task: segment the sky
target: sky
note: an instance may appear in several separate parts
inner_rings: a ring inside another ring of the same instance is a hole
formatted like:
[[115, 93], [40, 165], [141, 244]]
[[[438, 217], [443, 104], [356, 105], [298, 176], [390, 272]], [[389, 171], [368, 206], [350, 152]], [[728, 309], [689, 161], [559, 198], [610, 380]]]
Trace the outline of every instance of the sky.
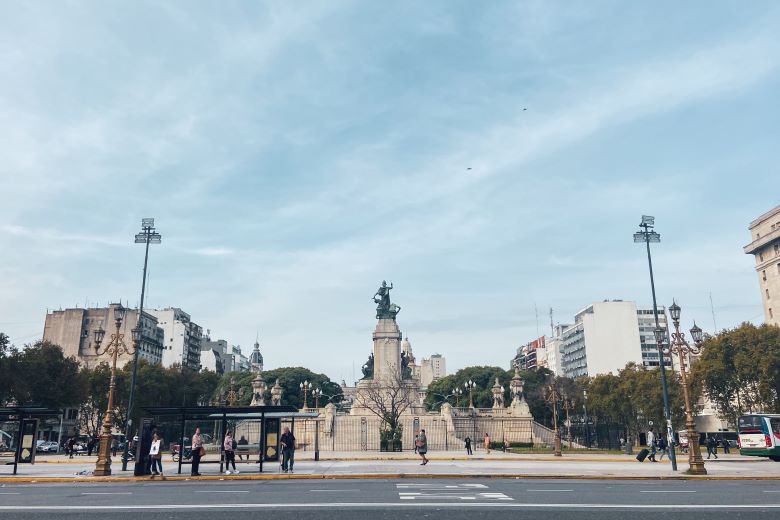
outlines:
[[181, 307], [213, 337], [240, 344], [247, 355], [258, 333], [266, 367], [303, 366], [350, 382], [371, 351], [376, 310], [371, 298], [383, 279], [395, 284], [390, 298], [402, 308], [397, 321], [418, 358], [443, 353], [450, 372], [469, 365], [508, 365], [517, 347], [550, 330], [550, 319], [564, 324], [591, 302], [614, 298], [652, 304], [645, 250], [632, 239], [643, 214], [655, 216], [662, 242], [652, 249], [659, 305], [678, 299], [686, 328], [695, 320], [708, 332], [764, 319], [753, 257], [744, 254], [750, 220], [780, 204], [777, 152], [780, 141], [780, 6], [775, 2], [448, 1], [406, 2], [313, 1], [245, 2], [4, 1], [0, 4], [0, 327], [18, 346], [41, 338], [47, 309], [139, 302], [144, 250], [132, 241], [143, 217], [154, 217], [163, 242], [150, 250], [147, 307]]

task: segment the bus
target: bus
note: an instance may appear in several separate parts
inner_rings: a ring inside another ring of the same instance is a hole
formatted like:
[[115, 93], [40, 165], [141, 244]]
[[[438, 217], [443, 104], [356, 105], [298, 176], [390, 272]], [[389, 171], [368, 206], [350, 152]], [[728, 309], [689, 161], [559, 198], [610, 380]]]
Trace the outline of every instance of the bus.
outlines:
[[780, 462], [780, 414], [752, 414], [739, 417], [738, 424], [740, 455], [767, 457], [776, 462]]

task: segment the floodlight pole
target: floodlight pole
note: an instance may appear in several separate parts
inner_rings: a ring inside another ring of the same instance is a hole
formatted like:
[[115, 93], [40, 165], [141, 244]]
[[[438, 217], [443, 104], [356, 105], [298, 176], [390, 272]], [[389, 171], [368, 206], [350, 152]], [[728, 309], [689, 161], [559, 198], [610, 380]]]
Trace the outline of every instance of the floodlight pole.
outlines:
[[140, 343], [142, 335], [142, 330], [141, 323], [144, 305], [145, 290], [148, 260], [149, 246], [151, 242], [160, 243], [161, 239], [161, 235], [155, 231], [153, 218], [144, 218], [142, 221], [142, 232], [135, 235], [135, 243], [145, 243], [145, 254], [143, 271], [141, 296], [139, 306], [138, 321], [136, 326], [139, 330], [138, 339], [138, 344], [134, 345], [135, 349], [133, 360], [133, 367], [128, 405], [127, 420], [125, 432], [125, 442], [122, 459], [122, 470], [126, 471], [127, 469], [129, 446], [132, 424], [132, 414], [134, 403], [134, 396], [135, 390], [140, 347]]
[[[641, 230], [634, 234], [634, 243], [645, 242], [648, 260], [652, 295], [655, 324], [656, 329], [660, 329], [655, 289], [650, 246], [650, 242], [660, 242], [660, 234], [654, 231], [654, 217], [642, 215], [642, 220], [639, 226]], [[674, 446], [674, 439], [670, 407], [669, 402], [668, 389], [662, 344], [657, 341], [657, 347], [659, 358], [659, 364], [661, 376], [664, 410], [667, 426], [667, 436], [669, 451], [669, 457], [671, 461], [673, 471], [677, 471], [677, 464]]]

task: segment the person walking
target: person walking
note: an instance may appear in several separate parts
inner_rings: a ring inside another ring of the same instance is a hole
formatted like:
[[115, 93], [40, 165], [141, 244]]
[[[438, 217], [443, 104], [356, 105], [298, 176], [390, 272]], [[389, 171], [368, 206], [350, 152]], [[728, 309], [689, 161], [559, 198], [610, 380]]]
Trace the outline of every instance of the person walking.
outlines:
[[662, 460], [664, 455], [669, 456], [668, 447], [668, 443], [665, 436], [659, 435], [657, 442], [658, 448], [660, 451], [660, 455], [658, 459], [659, 461]]
[[484, 446], [486, 451], [486, 455], [490, 453], [491, 442], [491, 439], [487, 431], [484, 435]]
[[149, 457], [151, 464], [151, 471], [152, 477], [159, 475], [164, 476], [161, 460], [162, 460], [162, 439], [159, 433], [155, 430], [149, 451]]
[[118, 446], [118, 442], [117, 438], [112, 436], [111, 445], [110, 444], [111, 448], [112, 457], [116, 457], [117, 455]]
[[192, 459], [191, 476], [202, 476], [199, 472], [199, 466], [202, 456], [205, 452], [203, 445], [203, 441], [200, 429], [199, 427], [195, 429], [192, 440]]
[[468, 456], [469, 455], [473, 455], [472, 448], [472, 443], [471, 438], [467, 436], [465, 439], [465, 448]]
[[710, 459], [711, 455], [718, 459], [717, 452], [717, 443], [714, 437], [708, 436], [706, 440], [707, 454], [707, 459]]
[[646, 443], [648, 448], [650, 452], [648, 459], [653, 462], [657, 462], [655, 457], [657, 449], [656, 442], [656, 436], [652, 428], [647, 433]]
[[75, 440], [72, 436], [67, 442], [66, 447], [67, 445], [67, 451], [70, 459], [73, 459], [75, 447]]
[[426, 458], [427, 450], [427, 437], [424, 429], [421, 429], [417, 437], [415, 444], [417, 449], [417, 453], [421, 456], [422, 460], [421, 465], [425, 465], [428, 463], [428, 459]]
[[230, 476], [231, 472], [230, 469], [231, 463], [233, 468], [233, 473], [240, 474], [236, 467], [235, 460], [235, 449], [237, 444], [232, 435], [232, 431], [227, 431], [224, 440], [223, 445], [225, 460], [225, 473]]
[[280, 440], [280, 444], [282, 448], [282, 469], [285, 473], [289, 472], [293, 473], [294, 458], [294, 454], [296, 446], [296, 441], [294, 436], [290, 431], [289, 427], [285, 426]]
[[721, 436], [719, 444], [722, 448], [724, 454], [729, 454], [730, 452], [730, 445], [728, 440], [722, 437]]

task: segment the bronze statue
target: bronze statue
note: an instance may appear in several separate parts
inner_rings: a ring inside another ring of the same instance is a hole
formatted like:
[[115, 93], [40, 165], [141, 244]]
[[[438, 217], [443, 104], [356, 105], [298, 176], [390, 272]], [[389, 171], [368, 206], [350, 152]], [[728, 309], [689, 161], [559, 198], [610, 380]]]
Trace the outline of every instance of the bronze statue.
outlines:
[[389, 294], [391, 289], [393, 289], [393, 284], [387, 285], [386, 281], [383, 280], [382, 284], [373, 297], [373, 301], [377, 304], [377, 310], [376, 319], [391, 319], [395, 320], [396, 316], [401, 309], [398, 305], [391, 303]]

